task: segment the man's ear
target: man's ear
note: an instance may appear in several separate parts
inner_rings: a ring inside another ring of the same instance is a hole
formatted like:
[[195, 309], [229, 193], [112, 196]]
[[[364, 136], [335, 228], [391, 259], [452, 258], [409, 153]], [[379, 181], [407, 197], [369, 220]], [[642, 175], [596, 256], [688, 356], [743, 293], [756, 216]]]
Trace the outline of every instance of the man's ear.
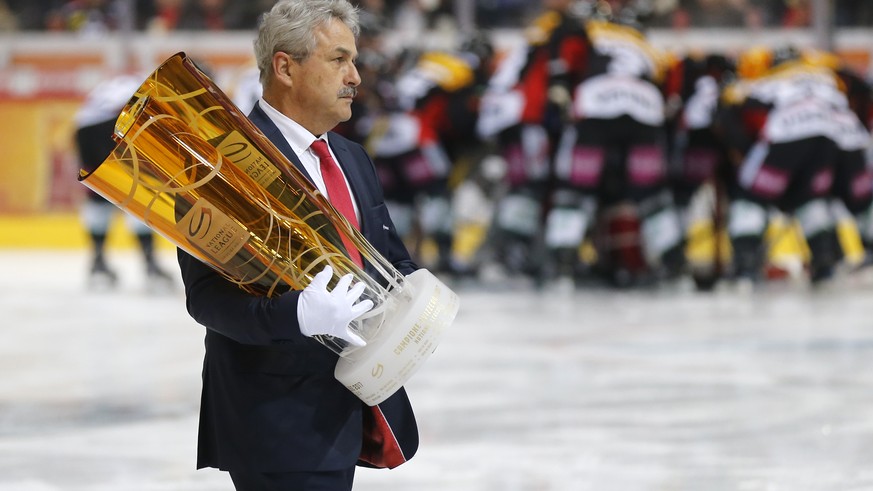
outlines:
[[289, 54], [282, 52], [277, 52], [273, 55], [272, 66], [275, 81], [279, 82], [281, 85], [288, 86], [292, 86], [292, 77], [293, 71], [296, 67], [296, 63]]

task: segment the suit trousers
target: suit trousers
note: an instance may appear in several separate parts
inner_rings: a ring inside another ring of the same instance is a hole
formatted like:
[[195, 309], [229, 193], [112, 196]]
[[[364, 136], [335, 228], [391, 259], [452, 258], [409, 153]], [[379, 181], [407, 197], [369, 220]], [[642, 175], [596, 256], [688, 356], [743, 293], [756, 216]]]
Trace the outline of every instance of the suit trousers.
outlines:
[[332, 471], [318, 471], [275, 473], [262, 473], [247, 471], [230, 471], [230, 476], [237, 491], [351, 491], [355, 472], [355, 466], [347, 469]]

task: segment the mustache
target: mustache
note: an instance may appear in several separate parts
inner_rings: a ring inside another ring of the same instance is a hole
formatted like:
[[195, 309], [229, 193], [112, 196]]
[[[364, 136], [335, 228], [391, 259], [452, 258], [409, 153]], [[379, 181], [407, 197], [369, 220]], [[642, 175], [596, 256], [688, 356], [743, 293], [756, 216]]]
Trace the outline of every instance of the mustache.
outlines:
[[354, 98], [357, 94], [357, 88], [355, 87], [345, 87], [338, 92], [338, 97], [350, 97]]

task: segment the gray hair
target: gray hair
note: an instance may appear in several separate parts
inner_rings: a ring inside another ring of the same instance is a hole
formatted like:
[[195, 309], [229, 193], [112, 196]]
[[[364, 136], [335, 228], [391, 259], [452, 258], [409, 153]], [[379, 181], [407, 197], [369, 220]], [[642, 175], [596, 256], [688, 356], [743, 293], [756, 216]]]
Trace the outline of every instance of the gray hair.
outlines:
[[343, 22], [357, 38], [360, 31], [358, 9], [346, 0], [279, 0], [270, 10], [261, 17], [257, 38], [254, 42], [254, 51], [262, 85], [266, 82], [271, 72], [273, 55], [278, 52], [287, 52], [296, 62], [302, 62], [310, 56], [316, 47], [315, 29], [335, 18]]

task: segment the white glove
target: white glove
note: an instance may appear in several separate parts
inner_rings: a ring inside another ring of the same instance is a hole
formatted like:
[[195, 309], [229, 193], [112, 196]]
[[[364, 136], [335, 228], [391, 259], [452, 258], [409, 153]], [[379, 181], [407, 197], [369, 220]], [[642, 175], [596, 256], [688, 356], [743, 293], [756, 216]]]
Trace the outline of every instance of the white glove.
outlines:
[[367, 286], [361, 281], [349, 289], [353, 277], [352, 273], [341, 277], [332, 292], [327, 290], [328, 284], [333, 274], [332, 266], [326, 266], [323, 270], [314, 276], [310, 284], [301, 292], [298, 302], [297, 314], [300, 330], [305, 336], [327, 335], [339, 338], [355, 346], [366, 346], [366, 341], [349, 328], [351, 321], [372, 309], [374, 305], [372, 301], [367, 299], [355, 304]]

